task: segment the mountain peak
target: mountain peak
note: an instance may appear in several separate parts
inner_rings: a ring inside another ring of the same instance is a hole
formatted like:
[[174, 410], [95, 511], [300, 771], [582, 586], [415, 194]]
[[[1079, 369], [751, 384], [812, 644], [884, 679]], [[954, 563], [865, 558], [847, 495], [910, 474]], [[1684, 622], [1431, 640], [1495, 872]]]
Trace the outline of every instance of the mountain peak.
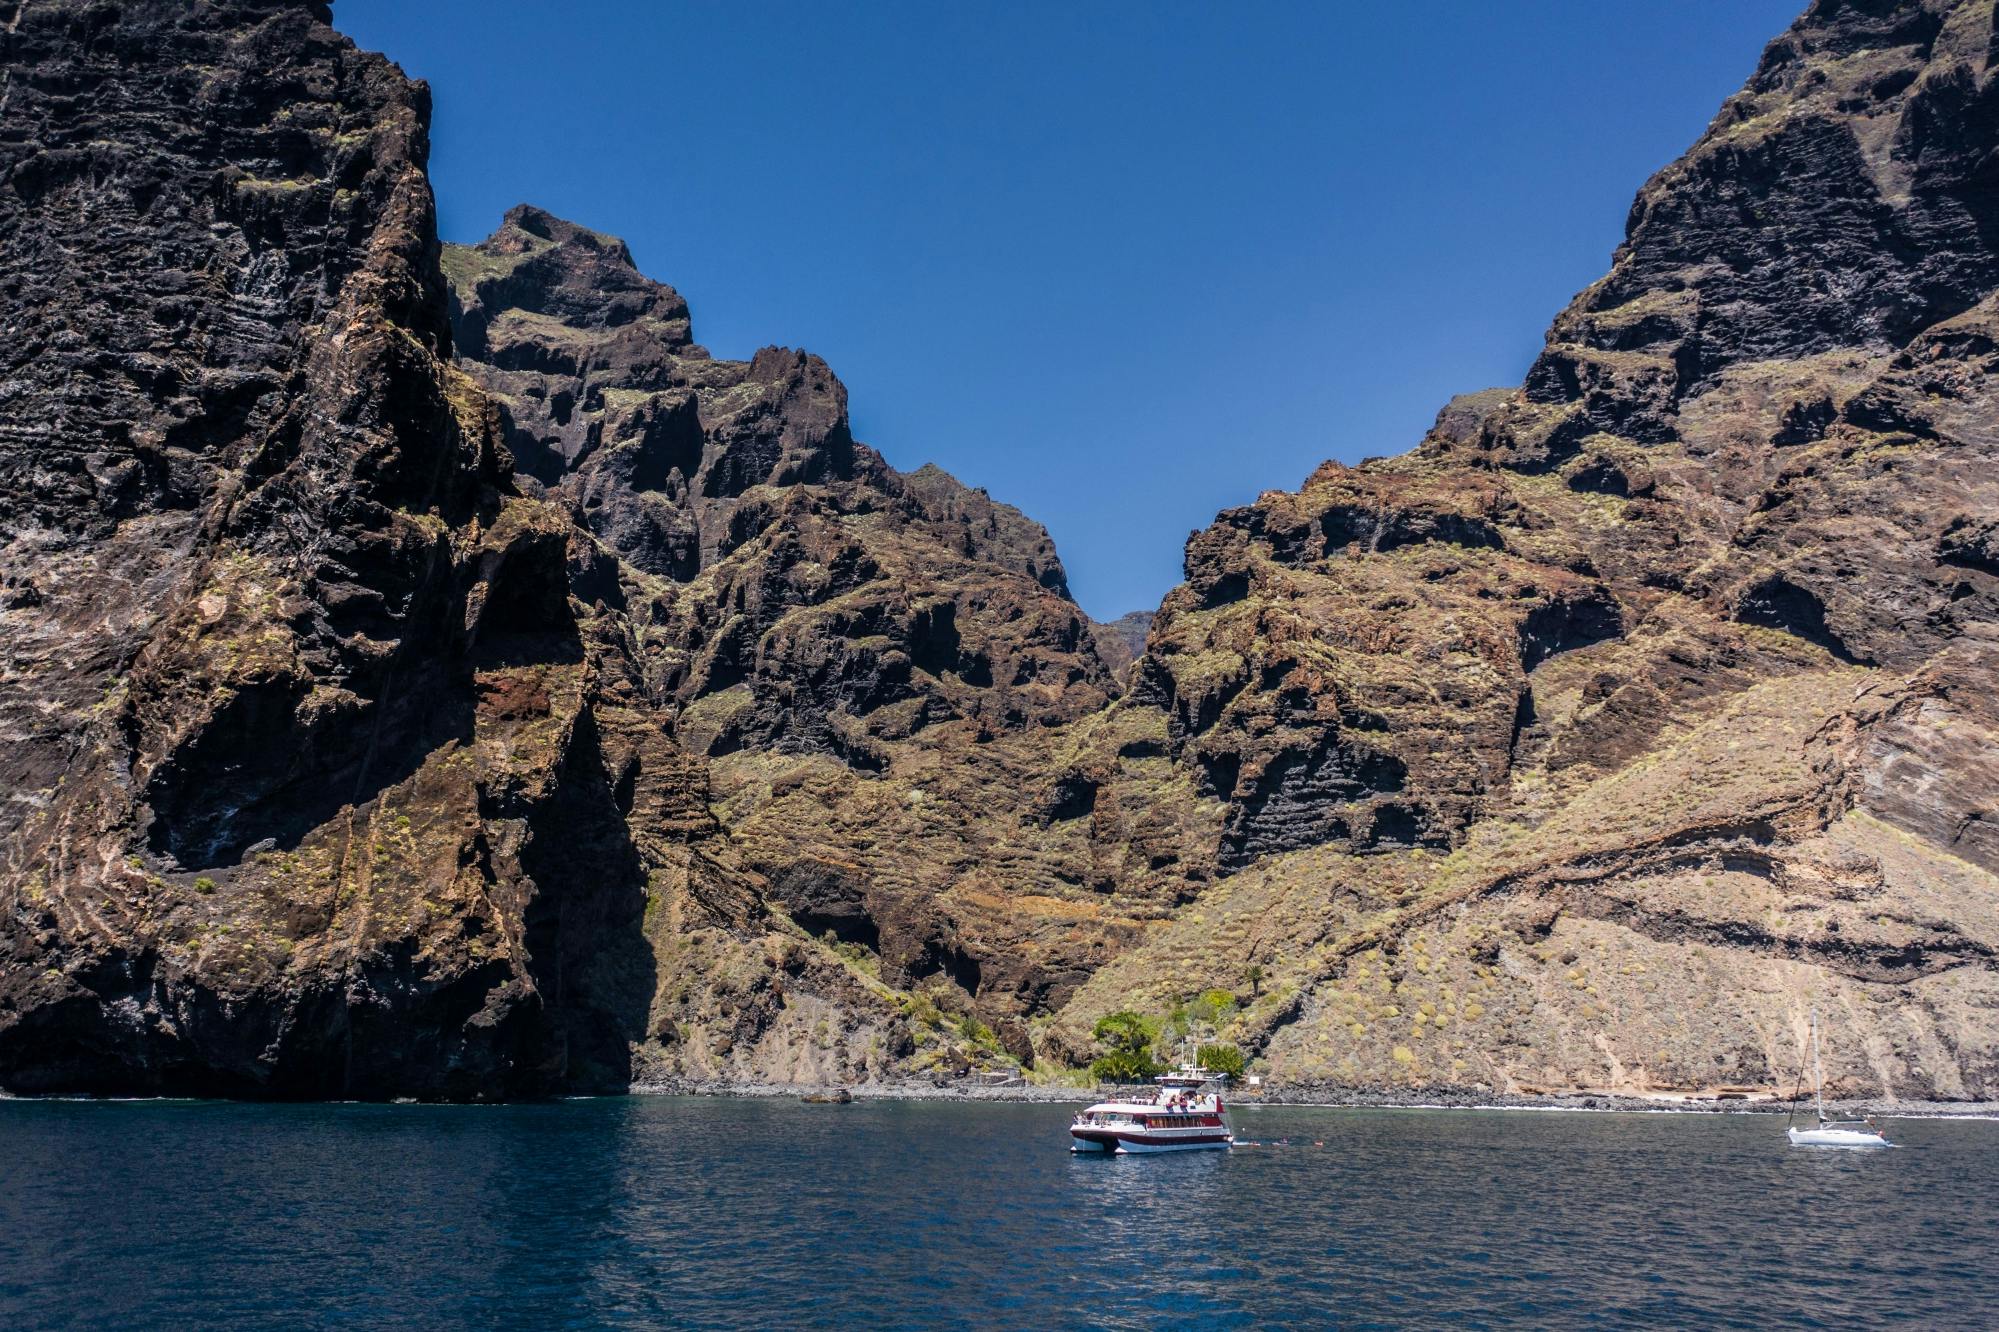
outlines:
[[517, 231], [527, 236], [561, 245], [574, 246], [606, 255], [611, 261], [636, 270], [636, 265], [625, 242], [620, 238], [571, 222], [532, 204], [522, 203], [514, 206], [504, 214], [502, 226], [484, 243], [497, 249], [509, 248], [509, 231]]
[[693, 348], [689, 310], [679, 292], [642, 274], [623, 240], [560, 218], [538, 207], [521, 203], [508, 211], [500, 227], [474, 246], [444, 245], [442, 262], [456, 299], [454, 322], [460, 350], [476, 357], [488, 356], [487, 335], [494, 319], [510, 316], [534, 329], [514, 329], [562, 341], [621, 329], [628, 352], [643, 344], [661, 354], [686, 354]]

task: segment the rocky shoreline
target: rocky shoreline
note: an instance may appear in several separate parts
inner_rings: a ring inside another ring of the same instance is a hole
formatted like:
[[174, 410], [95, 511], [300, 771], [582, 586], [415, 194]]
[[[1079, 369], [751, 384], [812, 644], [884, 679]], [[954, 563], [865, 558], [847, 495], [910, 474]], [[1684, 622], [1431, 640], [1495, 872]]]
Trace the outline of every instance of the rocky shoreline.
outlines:
[[[1307, 1085], [1233, 1095], [1234, 1108], [1273, 1106], [1337, 1109], [1484, 1110], [1675, 1114], [1782, 1114], [1809, 1109], [1809, 1097], [1793, 1101], [1765, 1097], [1736, 1099], [1674, 1094], [1644, 1096], [1598, 1093], [1518, 1095], [1459, 1088], [1404, 1091]], [[836, 1086], [695, 1080], [634, 1084], [626, 1094], [637, 1096], [674, 1096], [793, 1100], [830, 1104], [872, 1101], [1016, 1103], [1086, 1105], [1105, 1096], [1105, 1089], [1055, 1085], [987, 1086], [954, 1082], [941, 1085], [928, 1080], [899, 1080]], [[1999, 1101], [1902, 1100], [1841, 1098], [1837, 1106], [1842, 1114], [1871, 1114], [1880, 1118], [1999, 1119]], [[72, 1094], [22, 1094], [0, 1091], [0, 1101], [194, 1099], [206, 1098], [96, 1097]], [[394, 1104], [437, 1104], [400, 1098]], [[561, 1099], [596, 1099], [593, 1094]]]
[[[1809, 1106], [1809, 1101], [1730, 1095], [1678, 1095], [1640, 1096], [1600, 1093], [1519, 1095], [1464, 1088], [1446, 1088], [1405, 1091], [1313, 1085], [1299, 1085], [1237, 1094], [1235, 1106], [1288, 1106], [1357, 1109], [1432, 1109], [1655, 1113], [1786, 1113]], [[985, 1086], [915, 1080], [862, 1083], [839, 1088], [780, 1084], [688, 1081], [634, 1085], [631, 1094], [795, 1099], [828, 1098], [843, 1090], [854, 1101], [926, 1101], [1085, 1104], [1100, 1098], [1098, 1089], [1050, 1085]], [[1840, 1100], [1841, 1112], [1869, 1113], [1889, 1118], [1999, 1118], [1999, 1102], [1874, 1099]]]

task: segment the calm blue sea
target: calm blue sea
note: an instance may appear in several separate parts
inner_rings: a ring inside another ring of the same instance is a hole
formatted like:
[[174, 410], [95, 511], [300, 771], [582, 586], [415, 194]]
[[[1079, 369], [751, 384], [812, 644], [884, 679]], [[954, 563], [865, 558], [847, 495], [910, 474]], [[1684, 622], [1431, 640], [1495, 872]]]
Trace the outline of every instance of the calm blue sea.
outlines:
[[1462, 1326], [1989, 1327], [1999, 1324], [1999, 1122], [1910, 1120], [1893, 1126], [1904, 1147], [1870, 1154], [1789, 1149], [1771, 1117], [1241, 1108], [1237, 1133], [1265, 1145], [1219, 1153], [1108, 1159], [1070, 1157], [1066, 1107], [623, 1098], [508, 1107], [331, 1106], [0, 1101], [0, 1328], [201, 1327], [1173, 1328]]

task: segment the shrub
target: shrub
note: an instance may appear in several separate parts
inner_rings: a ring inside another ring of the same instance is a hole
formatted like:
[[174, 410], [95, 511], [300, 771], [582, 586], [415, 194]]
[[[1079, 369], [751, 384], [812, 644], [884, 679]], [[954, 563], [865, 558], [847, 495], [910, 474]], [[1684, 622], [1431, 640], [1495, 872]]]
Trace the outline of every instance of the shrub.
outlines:
[[1146, 1050], [1157, 1032], [1157, 1024], [1130, 1010], [1120, 1010], [1101, 1017], [1093, 1026], [1093, 1037], [1109, 1045], [1114, 1050]]
[[1151, 1056], [1151, 1045], [1157, 1026], [1133, 1011], [1121, 1010], [1101, 1017], [1093, 1027], [1093, 1036], [1107, 1048], [1091, 1065], [1092, 1072], [1102, 1081], [1134, 1080], [1152, 1076], [1163, 1070]]
[[1238, 1007], [1235, 995], [1230, 991], [1218, 988], [1205, 991], [1187, 1006], [1188, 1016], [1196, 1022], [1208, 1026], [1217, 1026], [1235, 1014]]
[[903, 1008], [911, 1019], [925, 1027], [934, 1030], [942, 1029], [946, 1018], [934, 1001], [927, 995], [918, 993], [910, 996]]
[[206, 895], [214, 892], [217, 888], [217, 882], [208, 876], [199, 876], [194, 882], [194, 887], [197, 892]]
[[1239, 1048], [1231, 1044], [1206, 1044], [1199, 1047], [1197, 1054], [1197, 1062], [1201, 1068], [1214, 1073], [1224, 1074], [1233, 1080], [1242, 1078], [1246, 1065], [1246, 1060]]
[[1148, 1053], [1140, 1051], [1117, 1051], [1097, 1057], [1090, 1065], [1092, 1075], [1102, 1082], [1122, 1082], [1139, 1081], [1153, 1076], [1162, 1071], [1162, 1066], [1154, 1062]]

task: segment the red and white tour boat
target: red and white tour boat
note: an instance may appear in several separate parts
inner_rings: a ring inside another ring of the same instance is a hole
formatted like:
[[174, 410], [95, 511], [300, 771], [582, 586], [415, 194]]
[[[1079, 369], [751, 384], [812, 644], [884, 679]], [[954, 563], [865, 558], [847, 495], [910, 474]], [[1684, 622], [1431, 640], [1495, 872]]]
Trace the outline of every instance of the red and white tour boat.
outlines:
[[1156, 1091], [1135, 1090], [1090, 1106], [1075, 1117], [1071, 1128], [1073, 1152], [1138, 1153], [1227, 1148], [1234, 1142], [1222, 1096], [1226, 1075], [1207, 1072], [1191, 1063], [1155, 1079]]

